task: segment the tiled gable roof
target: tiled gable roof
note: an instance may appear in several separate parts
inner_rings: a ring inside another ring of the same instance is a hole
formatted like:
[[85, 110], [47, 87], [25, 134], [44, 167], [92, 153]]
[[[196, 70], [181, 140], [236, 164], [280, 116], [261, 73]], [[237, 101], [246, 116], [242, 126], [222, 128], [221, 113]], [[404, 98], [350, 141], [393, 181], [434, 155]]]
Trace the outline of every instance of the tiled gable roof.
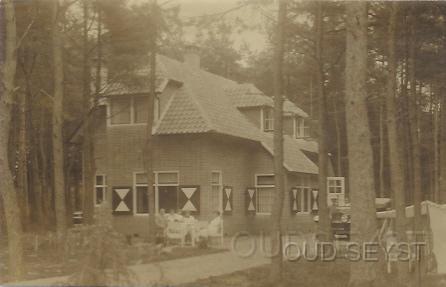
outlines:
[[[269, 152], [273, 155], [272, 135], [264, 133], [256, 127], [238, 110], [237, 105], [234, 101], [236, 95], [244, 97], [243, 90], [249, 85], [241, 85], [235, 82], [163, 56], [158, 55], [158, 77], [174, 80], [184, 84], [176, 90], [170, 99], [153, 132], [158, 135], [214, 132], [229, 135], [259, 142]], [[309, 144], [298, 142], [286, 136], [284, 141], [285, 153], [285, 167], [290, 171], [316, 174], [318, 171], [317, 166], [304, 155], [301, 149], [309, 148]], [[250, 89], [259, 95], [262, 99], [272, 103], [272, 99], [263, 94], [251, 84]], [[296, 107], [300, 111], [306, 116], [304, 112]]]
[[[206, 126], [203, 130], [226, 134], [238, 137], [251, 139], [260, 141], [261, 137], [256, 128], [236, 109], [233, 106], [225, 91], [225, 87], [231, 87], [238, 84], [234, 82], [200, 69], [195, 68], [188, 65], [160, 55], [158, 58], [160, 76], [182, 82], [185, 89], [189, 97], [188, 99], [196, 104], [197, 108], [196, 112], [200, 112], [206, 120]], [[182, 102], [173, 100], [169, 109], [175, 109], [176, 113], [167, 113], [159, 120], [170, 122], [184, 122], [194, 126], [194, 124], [190, 117], [197, 117], [189, 113], [185, 113], [181, 110], [186, 108]], [[175, 133], [176, 127], [175, 130], [166, 129], [172, 125], [164, 125], [162, 122], [155, 130], [155, 134], [162, 134]], [[195, 128], [182, 123], [182, 127], [188, 130]], [[178, 95], [172, 96], [177, 97]]]
[[171, 134], [194, 133], [210, 132], [210, 127], [209, 123], [205, 118], [198, 106], [190, 97], [184, 87], [180, 87], [175, 96], [171, 97], [170, 101], [164, 113], [161, 117], [157, 125], [155, 126], [156, 134]]

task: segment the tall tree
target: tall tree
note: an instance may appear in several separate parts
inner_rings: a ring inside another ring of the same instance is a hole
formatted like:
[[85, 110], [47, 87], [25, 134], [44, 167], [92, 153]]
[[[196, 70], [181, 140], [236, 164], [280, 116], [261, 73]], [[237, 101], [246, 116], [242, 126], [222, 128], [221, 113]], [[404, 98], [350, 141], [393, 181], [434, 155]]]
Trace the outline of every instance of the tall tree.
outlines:
[[[368, 26], [367, 15], [367, 2], [363, 1], [346, 2], [347, 36], [346, 63], [346, 108], [347, 138], [349, 162], [349, 181], [351, 205], [352, 227], [352, 240], [360, 245], [372, 239], [376, 231], [375, 196], [375, 188], [373, 166], [373, 158], [367, 108], [367, 93], [366, 89], [367, 71], [367, 30]], [[372, 286], [376, 276], [375, 263], [362, 260], [351, 264], [351, 269], [349, 286]]]
[[4, 0], [1, 7], [2, 24], [0, 29], [1, 33], [2, 45], [5, 52], [0, 56], [2, 77], [0, 100], [0, 173], [2, 178], [0, 181], [0, 193], [2, 197], [7, 228], [9, 263], [9, 272], [12, 280], [17, 280], [21, 278], [23, 274], [23, 262], [22, 229], [16, 191], [14, 185], [8, 157], [8, 148], [11, 123], [11, 112], [12, 106], [15, 100], [15, 79], [17, 62], [16, 53], [17, 44], [16, 33], [16, 25], [14, 1], [10, 0]]
[[[92, 96], [91, 95], [91, 67], [90, 63], [91, 59], [90, 54], [89, 32], [90, 34], [89, 24], [91, 20], [90, 15], [91, 1], [85, 0], [81, 2], [83, 7], [82, 44], [82, 82], [83, 104], [83, 118], [85, 122], [85, 134], [82, 143], [82, 153], [83, 159], [82, 163], [83, 187], [83, 207], [84, 219], [86, 223], [92, 223], [94, 210], [94, 188], [95, 166], [94, 156], [93, 133], [93, 125], [91, 122], [90, 112]], [[97, 85], [95, 85], [96, 91], [97, 93]], [[101, 59], [95, 59], [99, 62]]]
[[148, 198], [149, 214], [152, 216], [149, 216], [149, 240], [153, 242], [155, 239], [155, 198], [154, 186], [153, 163], [153, 138], [152, 133], [154, 117], [154, 104], [156, 96], [156, 87], [157, 77], [156, 73], [157, 65], [156, 56], [157, 58], [158, 18], [159, 7], [156, 0], [152, 0], [151, 5], [151, 20], [150, 51], [150, 74], [149, 78], [150, 84], [150, 91], [148, 96], [147, 107], [148, 116], [147, 119], [146, 151], [145, 166], [147, 175], [148, 187]]
[[[411, 139], [411, 153], [413, 165], [413, 183], [414, 215], [414, 222], [415, 242], [419, 242], [419, 234], [421, 231], [421, 203], [422, 199], [421, 180], [421, 157], [420, 134], [419, 126], [420, 120], [420, 101], [417, 89], [416, 88], [416, 66], [415, 62], [416, 58], [417, 43], [416, 32], [416, 7], [411, 3], [409, 10], [409, 50], [408, 69], [410, 86], [409, 109], [409, 120]], [[416, 259], [415, 266], [415, 278], [417, 286], [420, 286], [420, 261]]]
[[325, 81], [323, 65], [323, 29], [323, 3], [317, 0], [316, 4], [317, 8], [315, 20], [316, 44], [316, 54], [317, 68], [315, 69], [316, 89], [317, 93], [319, 110], [318, 115], [318, 137], [319, 141], [318, 160], [319, 173], [318, 177], [319, 195], [319, 233], [324, 241], [329, 239], [330, 230], [329, 215], [327, 204], [327, 185], [328, 167], [329, 161], [328, 157], [327, 134], [327, 102], [325, 92]]
[[64, 77], [63, 46], [62, 30], [63, 28], [63, 20], [66, 7], [62, 6], [59, 0], [55, 0], [53, 4], [52, 26], [53, 64], [53, 71], [54, 75], [53, 90], [52, 134], [53, 160], [54, 191], [55, 195], [56, 225], [57, 231], [62, 235], [65, 233], [67, 224], [66, 219], [65, 183], [64, 166], [64, 152], [63, 129], [64, 117], [63, 119]]
[[274, 284], [280, 280], [282, 275], [282, 265], [283, 259], [281, 233], [281, 220], [283, 212], [285, 185], [284, 158], [283, 135], [283, 104], [284, 100], [283, 87], [283, 66], [285, 47], [285, 32], [287, 21], [287, 0], [280, 0], [279, 5], [277, 31], [275, 42], [274, 77], [274, 164], [275, 186], [275, 191], [272, 209], [271, 219], [272, 223], [271, 238], [272, 258], [270, 274], [270, 282]]
[[[387, 39], [388, 43], [388, 71], [389, 75], [387, 85], [387, 91], [386, 102], [388, 141], [389, 149], [390, 179], [391, 189], [393, 196], [396, 213], [395, 224], [397, 237], [400, 242], [404, 241], [406, 233], [405, 226], [406, 222], [405, 207], [404, 171], [402, 160], [403, 156], [400, 142], [397, 122], [396, 95], [397, 68], [395, 52], [396, 27], [398, 12], [398, 2], [390, 3], [390, 15]], [[402, 262], [398, 262], [398, 278], [405, 281], [407, 274], [407, 269]]]

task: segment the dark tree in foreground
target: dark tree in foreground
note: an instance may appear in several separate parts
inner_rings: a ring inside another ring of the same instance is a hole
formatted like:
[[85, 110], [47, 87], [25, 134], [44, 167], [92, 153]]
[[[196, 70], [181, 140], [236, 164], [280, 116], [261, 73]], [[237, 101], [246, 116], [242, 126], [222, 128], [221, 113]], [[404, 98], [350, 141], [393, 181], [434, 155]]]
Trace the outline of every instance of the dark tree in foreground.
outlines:
[[287, 0], [280, 0], [279, 5], [277, 32], [275, 43], [274, 76], [274, 164], [275, 186], [275, 193], [272, 208], [271, 221], [272, 225], [271, 232], [271, 247], [273, 256], [271, 265], [270, 282], [276, 284], [281, 279], [282, 273], [282, 264], [283, 260], [281, 238], [281, 220], [283, 211], [285, 188], [285, 174], [283, 161], [284, 159], [283, 136], [283, 72], [284, 46], [284, 41], [287, 7]]
[[16, 27], [14, 5], [12, 0], [5, 0], [0, 7], [2, 24], [1, 31], [2, 46], [5, 50], [5, 58], [1, 57], [2, 71], [0, 102], [0, 193], [2, 198], [7, 228], [9, 263], [9, 272], [12, 280], [19, 280], [23, 274], [23, 269], [22, 258], [23, 254], [22, 239], [22, 228], [20, 218], [20, 212], [8, 157], [8, 147], [10, 131], [12, 106], [15, 99], [15, 80], [17, 62], [16, 55], [17, 44], [16, 35]]
[[[349, 165], [349, 173], [352, 225], [352, 241], [361, 244], [373, 239], [377, 227], [375, 209], [375, 189], [373, 169], [373, 157], [371, 144], [369, 123], [367, 113], [367, 93], [366, 89], [367, 69], [367, 2], [359, 1], [346, 3], [347, 21], [346, 79], [346, 110]], [[349, 287], [371, 286], [376, 277], [376, 263], [362, 260], [351, 264], [351, 270]]]

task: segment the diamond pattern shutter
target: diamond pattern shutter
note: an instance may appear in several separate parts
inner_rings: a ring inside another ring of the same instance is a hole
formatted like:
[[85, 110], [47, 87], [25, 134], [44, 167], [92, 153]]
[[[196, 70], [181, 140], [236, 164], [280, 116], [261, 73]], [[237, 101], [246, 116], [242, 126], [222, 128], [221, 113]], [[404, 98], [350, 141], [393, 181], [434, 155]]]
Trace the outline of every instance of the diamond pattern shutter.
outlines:
[[247, 188], [245, 198], [246, 215], [255, 215], [256, 213], [256, 189], [254, 188]]
[[178, 204], [179, 208], [183, 211], [189, 211], [194, 215], [198, 215], [200, 212], [200, 186], [180, 186], [179, 191], [178, 200]]
[[298, 191], [296, 188], [292, 188], [290, 191], [289, 197], [290, 203], [290, 211], [292, 215], [295, 215], [298, 211], [298, 199], [297, 201], [298, 195]]
[[311, 192], [312, 196], [311, 197], [311, 210], [314, 212], [318, 212], [319, 208], [318, 204], [319, 196], [319, 190], [317, 189], [312, 189]]
[[113, 189], [112, 202], [112, 206], [113, 214], [118, 215], [128, 215], [133, 213], [133, 195], [131, 187], [114, 187]]
[[225, 186], [224, 185], [222, 194], [223, 198], [222, 202], [223, 204], [223, 214], [226, 215], [232, 215], [233, 207], [233, 188], [230, 186]]

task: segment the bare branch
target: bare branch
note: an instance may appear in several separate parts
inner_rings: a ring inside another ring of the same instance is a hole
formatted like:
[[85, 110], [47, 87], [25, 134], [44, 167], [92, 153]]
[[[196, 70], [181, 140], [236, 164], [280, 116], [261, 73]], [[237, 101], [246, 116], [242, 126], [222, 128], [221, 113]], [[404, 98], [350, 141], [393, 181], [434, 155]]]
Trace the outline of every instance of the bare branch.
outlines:
[[35, 15], [34, 15], [32, 20], [27, 27], [21, 37], [18, 41], [16, 45], [16, 49], [19, 49], [23, 41], [29, 32], [35, 21]]

